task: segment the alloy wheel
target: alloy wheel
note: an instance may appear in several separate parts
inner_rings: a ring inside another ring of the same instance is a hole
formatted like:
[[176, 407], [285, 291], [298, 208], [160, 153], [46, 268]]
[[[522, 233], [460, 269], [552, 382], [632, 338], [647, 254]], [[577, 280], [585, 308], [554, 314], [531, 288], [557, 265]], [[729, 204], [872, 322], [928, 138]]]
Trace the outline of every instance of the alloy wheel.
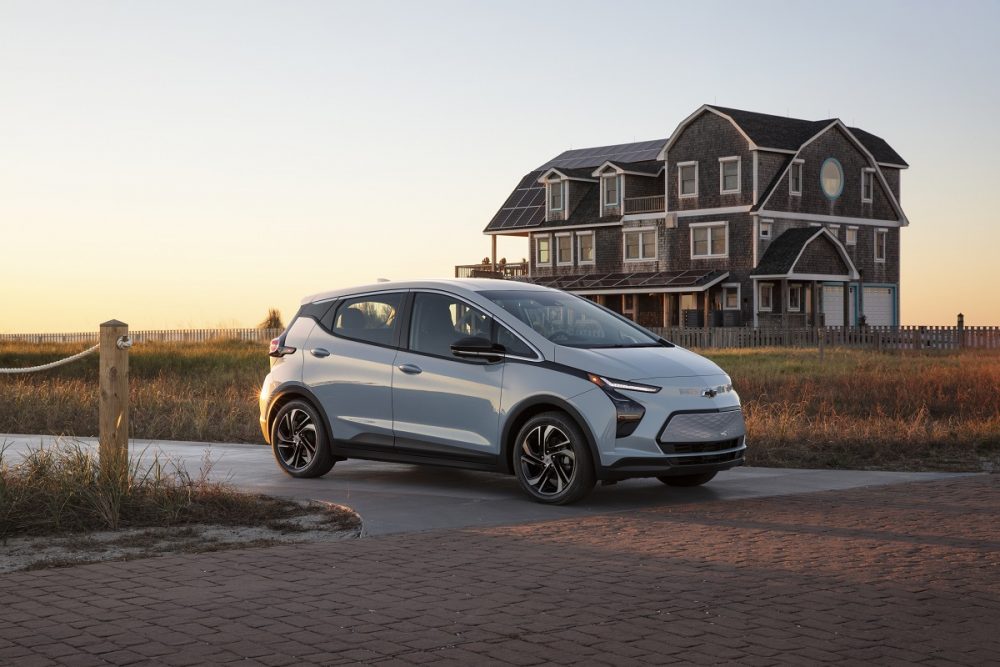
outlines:
[[315, 424], [309, 414], [303, 410], [297, 408], [289, 411], [282, 416], [276, 428], [276, 443], [275, 450], [285, 466], [290, 470], [298, 471], [306, 469], [316, 455], [317, 445], [317, 433]]
[[542, 496], [555, 496], [560, 494], [572, 483], [577, 471], [576, 456], [569, 436], [560, 428], [551, 424], [541, 424], [529, 431], [521, 444], [520, 463], [524, 481]]

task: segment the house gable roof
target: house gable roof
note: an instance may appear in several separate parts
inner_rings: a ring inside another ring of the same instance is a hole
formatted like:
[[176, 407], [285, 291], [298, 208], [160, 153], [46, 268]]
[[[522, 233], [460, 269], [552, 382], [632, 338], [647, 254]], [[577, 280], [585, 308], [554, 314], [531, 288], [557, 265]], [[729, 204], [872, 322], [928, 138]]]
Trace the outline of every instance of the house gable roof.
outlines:
[[607, 160], [595, 169], [591, 175], [598, 178], [602, 173], [609, 169], [613, 170], [616, 174], [625, 174], [642, 176], [655, 177], [664, 169], [664, 162], [657, 160], [649, 160], [637, 162], [628, 162]]
[[559, 168], [553, 167], [543, 172], [538, 178], [538, 182], [542, 183], [553, 179], [553, 176], [566, 180], [577, 180], [591, 182], [595, 182], [595, 178], [591, 177], [591, 170], [588, 168]]
[[824, 227], [789, 228], [770, 243], [759, 263], [751, 272], [751, 276], [759, 278], [765, 277], [774, 278], [796, 277], [810, 273], [797, 266], [809, 246], [815, 242], [830, 244], [836, 251], [841, 260], [843, 271], [825, 274], [831, 276], [844, 276], [856, 281], [860, 277], [847, 251], [834, 236]]

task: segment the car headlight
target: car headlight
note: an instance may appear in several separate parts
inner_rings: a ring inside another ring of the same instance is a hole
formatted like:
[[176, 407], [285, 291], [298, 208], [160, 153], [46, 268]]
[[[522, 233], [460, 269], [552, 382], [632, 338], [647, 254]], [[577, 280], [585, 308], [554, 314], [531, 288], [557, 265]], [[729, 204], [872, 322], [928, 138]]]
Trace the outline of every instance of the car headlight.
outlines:
[[659, 391], [659, 387], [638, 383], [607, 378], [588, 372], [588, 379], [603, 390], [615, 406], [616, 412], [616, 437], [621, 438], [633, 434], [645, 413], [645, 408], [635, 401], [622, 393], [619, 390], [655, 393]]

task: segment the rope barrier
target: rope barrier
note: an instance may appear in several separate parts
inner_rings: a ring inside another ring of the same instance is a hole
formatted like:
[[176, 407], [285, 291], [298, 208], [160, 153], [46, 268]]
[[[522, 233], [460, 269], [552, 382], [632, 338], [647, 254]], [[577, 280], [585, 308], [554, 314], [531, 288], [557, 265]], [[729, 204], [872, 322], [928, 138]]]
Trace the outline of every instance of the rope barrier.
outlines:
[[98, 350], [101, 345], [98, 344], [79, 353], [66, 358], [42, 365], [30, 367], [18, 368], [0, 368], [0, 374], [21, 374], [42, 371], [57, 367], [71, 362], [81, 358]]

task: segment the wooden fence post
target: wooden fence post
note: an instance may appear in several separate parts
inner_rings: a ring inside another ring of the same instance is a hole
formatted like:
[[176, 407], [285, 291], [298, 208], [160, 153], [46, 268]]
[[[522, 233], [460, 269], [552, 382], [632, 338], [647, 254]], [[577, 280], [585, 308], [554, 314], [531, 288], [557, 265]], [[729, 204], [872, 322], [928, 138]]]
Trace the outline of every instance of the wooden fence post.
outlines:
[[128, 409], [128, 348], [131, 344], [128, 335], [128, 325], [116, 320], [111, 320], [100, 325], [99, 372], [99, 453], [102, 472], [106, 474], [113, 472], [122, 479], [128, 467], [128, 434], [129, 430]]
[[965, 348], [964, 325], [964, 314], [960, 312], [957, 316], [957, 328], [958, 348]]

